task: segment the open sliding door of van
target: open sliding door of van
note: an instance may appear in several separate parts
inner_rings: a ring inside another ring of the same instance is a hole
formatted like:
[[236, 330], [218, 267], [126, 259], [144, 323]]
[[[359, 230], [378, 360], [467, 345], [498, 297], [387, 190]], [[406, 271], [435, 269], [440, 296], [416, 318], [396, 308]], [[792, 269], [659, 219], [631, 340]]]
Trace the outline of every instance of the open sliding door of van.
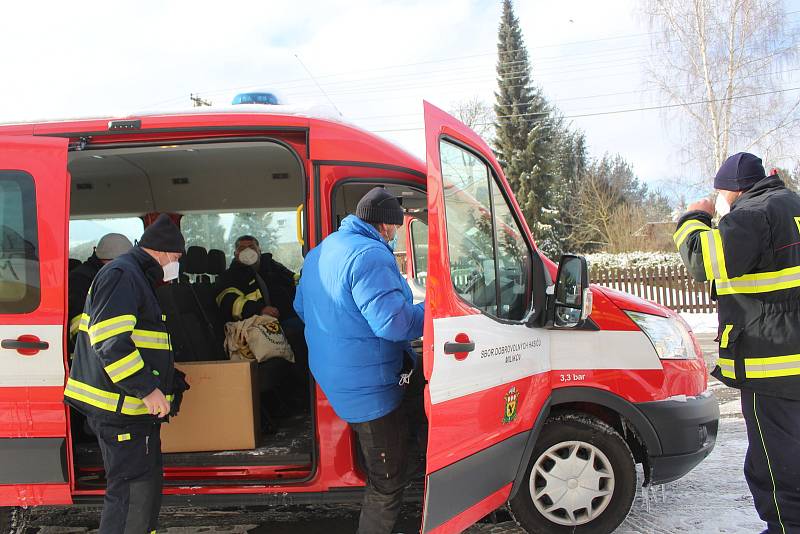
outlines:
[[459, 532], [503, 504], [509, 497], [535, 420], [549, 394], [547, 331], [527, 325], [533, 305], [533, 261], [539, 261], [491, 150], [475, 133], [451, 116], [425, 102], [429, 239], [424, 342], [424, 372], [428, 381], [425, 397], [429, 426], [423, 532], [447, 533]]
[[0, 136], [0, 507], [71, 503], [66, 449], [67, 432], [66, 411], [62, 400], [65, 379], [64, 334], [66, 294], [68, 202], [67, 139], [37, 138], [30, 136]]

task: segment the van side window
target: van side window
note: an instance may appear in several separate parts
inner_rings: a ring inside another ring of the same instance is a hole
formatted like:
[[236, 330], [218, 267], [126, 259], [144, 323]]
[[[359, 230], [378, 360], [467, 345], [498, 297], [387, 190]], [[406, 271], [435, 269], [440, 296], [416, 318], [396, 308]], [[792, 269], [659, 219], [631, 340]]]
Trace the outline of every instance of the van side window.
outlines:
[[510, 209], [487, 164], [471, 153], [447, 141], [441, 141], [440, 147], [451, 271], [451, 275], [456, 292], [475, 307], [494, 317], [517, 321], [522, 320], [528, 307], [530, 291], [530, 252]]
[[0, 171], [0, 313], [27, 313], [36, 309], [40, 301], [39, 257], [36, 216], [35, 188], [32, 176], [21, 171]]

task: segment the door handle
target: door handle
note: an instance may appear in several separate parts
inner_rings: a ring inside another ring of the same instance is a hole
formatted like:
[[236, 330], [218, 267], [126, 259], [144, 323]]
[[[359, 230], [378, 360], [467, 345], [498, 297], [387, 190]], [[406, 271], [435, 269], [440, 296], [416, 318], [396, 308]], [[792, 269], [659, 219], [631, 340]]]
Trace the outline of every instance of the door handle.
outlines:
[[455, 341], [445, 343], [444, 348], [444, 354], [452, 355], [459, 361], [466, 359], [468, 357], [469, 353], [475, 350], [475, 342], [470, 340], [469, 336], [465, 333], [458, 333], [455, 337]]
[[3, 339], [0, 343], [0, 348], [12, 350], [15, 350], [23, 355], [29, 356], [37, 354], [40, 350], [45, 350], [49, 348], [49, 343], [45, 341], [41, 341], [37, 336], [31, 335], [22, 335], [15, 339]]
[[467, 353], [475, 350], [475, 343], [470, 341], [471, 342], [446, 342], [444, 346], [444, 350], [445, 354]]

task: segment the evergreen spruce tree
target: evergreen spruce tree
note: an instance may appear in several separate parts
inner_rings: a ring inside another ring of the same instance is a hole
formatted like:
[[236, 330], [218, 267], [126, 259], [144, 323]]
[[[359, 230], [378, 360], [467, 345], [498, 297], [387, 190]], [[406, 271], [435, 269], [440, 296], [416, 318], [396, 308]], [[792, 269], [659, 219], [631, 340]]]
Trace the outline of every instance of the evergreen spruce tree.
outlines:
[[262, 252], [271, 252], [273, 247], [278, 246], [277, 237], [277, 229], [272, 226], [272, 222], [273, 214], [269, 212], [240, 212], [235, 215], [232, 224], [228, 237], [229, 250], [233, 251], [236, 239], [243, 235], [251, 235], [256, 238], [259, 242]]
[[555, 211], [553, 220], [551, 237], [554, 243], [553, 247], [558, 255], [570, 252], [582, 252], [580, 245], [574, 238], [574, 230], [580, 223], [580, 216], [577, 198], [581, 183], [585, 176], [589, 165], [589, 159], [585, 136], [581, 131], [571, 131], [563, 126], [557, 139], [555, 165], [556, 169], [552, 195], [552, 201]]
[[221, 223], [219, 214], [188, 214], [181, 218], [181, 231], [185, 238], [187, 246], [201, 246], [207, 249], [216, 249], [225, 250], [226, 246], [225, 239], [225, 230]]
[[503, 8], [498, 38], [498, 60], [497, 67], [498, 89], [494, 108], [496, 116], [494, 148], [505, 174], [535, 237], [548, 252], [554, 251], [552, 222], [556, 213], [553, 205], [551, 191], [554, 181], [554, 122], [551, 109], [540, 89], [531, 83], [531, 70], [519, 22], [514, 14], [511, 0], [503, 0]]

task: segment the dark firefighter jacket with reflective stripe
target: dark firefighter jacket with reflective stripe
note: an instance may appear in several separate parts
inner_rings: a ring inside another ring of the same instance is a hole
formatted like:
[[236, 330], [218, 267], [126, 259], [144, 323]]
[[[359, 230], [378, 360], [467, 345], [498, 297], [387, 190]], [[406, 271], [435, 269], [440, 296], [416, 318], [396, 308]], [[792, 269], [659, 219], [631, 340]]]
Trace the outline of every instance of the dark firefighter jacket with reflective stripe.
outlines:
[[79, 329], [80, 321], [83, 311], [87, 294], [92, 282], [99, 271], [103, 266], [102, 262], [94, 253], [88, 259], [69, 273], [68, 280], [68, 308], [69, 330], [68, 340], [69, 344], [70, 354], [74, 351], [74, 344]]
[[786, 188], [778, 176], [770, 176], [763, 179], [733, 202], [730, 213], [721, 219], [717, 228], [711, 228], [711, 218], [707, 213], [698, 211], [689, 212], [680, 219], [674, 240], [691, 275], [698, 281], [714, 280], [719, 312], [719, 360], [712, 374], [729, 386], [750, 389], [771, 396], [800, 400], [800, 197]]
[[164, 274], [156, 261], [138, 246], [108, 264], [96, 276], [87, 297], [76, 340], [75, 353], [65, 391], [65, 400], [84, 414], [119, 421], [155, 419], [140, 400], [158, 388], [171, 400], [174, 370], [173, 355], [163, 316], [154, 291], [154, 285]]
[[[254, 270], [250, 267], [240, 263], [234, 259], [228, 269], [221, 274], [215, 285], [216, 301], [226, 322], [243, 320], [260, 313], [263, 308], [267, 305], [256, 280]], [[297, 317], [293, 304], [296, 289], [295, 284], [294, 273], [283, 265], [273, 259], [271, 254], [265, 252], [261, 257], [258, 273], [264, 281], [269, 293], [270, 305], [278, 308], [280, 321], [284, 321], [293, 317]]]

